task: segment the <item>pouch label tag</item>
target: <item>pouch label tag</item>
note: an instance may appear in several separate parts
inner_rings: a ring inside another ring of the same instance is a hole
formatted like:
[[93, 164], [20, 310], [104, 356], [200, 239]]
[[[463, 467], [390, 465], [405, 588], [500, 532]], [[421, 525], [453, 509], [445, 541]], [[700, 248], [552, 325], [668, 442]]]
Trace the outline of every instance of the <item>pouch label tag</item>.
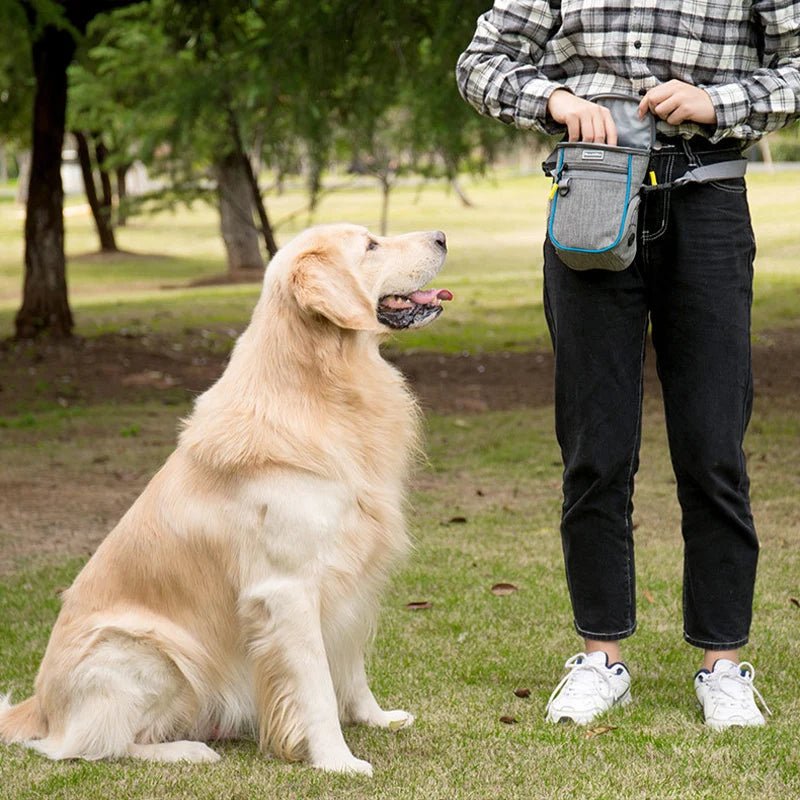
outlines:
[[601, 150], [583, 150], [581, 154], [581, 159], [589, 161], [604, 161], [605, 152]]

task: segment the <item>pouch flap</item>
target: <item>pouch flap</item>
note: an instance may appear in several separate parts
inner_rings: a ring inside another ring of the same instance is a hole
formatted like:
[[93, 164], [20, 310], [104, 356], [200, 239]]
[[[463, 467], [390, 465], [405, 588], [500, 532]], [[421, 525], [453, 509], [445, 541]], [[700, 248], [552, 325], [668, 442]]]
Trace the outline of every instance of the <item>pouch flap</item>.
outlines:
[[656, 125], [654, 116], [648, 111], [643, 119], [638, 116], [639, 97], [614, 94], [603, 94], [592, 97], [591, 101], [608, 109], [617, 127], [618, 146], [634, 148], [643, 150], [652, 148], [656, 139]]

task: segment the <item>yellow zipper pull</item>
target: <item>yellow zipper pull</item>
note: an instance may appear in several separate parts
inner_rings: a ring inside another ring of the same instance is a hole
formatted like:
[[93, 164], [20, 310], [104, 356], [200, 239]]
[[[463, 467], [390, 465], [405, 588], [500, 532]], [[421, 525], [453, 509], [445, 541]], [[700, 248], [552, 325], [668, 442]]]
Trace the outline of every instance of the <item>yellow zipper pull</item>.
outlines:
[[549, 194], [548, 200], [552, 200], [557, 192], [559, 187], [557, 182], [554, 180], [551, 187]]
[[649, 173], [650, 182], [653, 186], [657, 185], [657, 180], [655, 172], [651, 170]]

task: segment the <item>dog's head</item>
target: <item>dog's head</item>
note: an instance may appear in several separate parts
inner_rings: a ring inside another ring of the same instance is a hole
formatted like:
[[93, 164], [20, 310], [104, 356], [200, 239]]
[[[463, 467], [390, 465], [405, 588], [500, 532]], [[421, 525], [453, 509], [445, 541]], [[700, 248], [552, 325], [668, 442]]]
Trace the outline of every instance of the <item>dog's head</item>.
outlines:
[[420, 328], [434, 320], [442, 311], [441, 301], [453, 299], [447, 289], [423, 289], [442, 268], [447, 252], [445, 235], [441, 231], [421, 232], [389, 237], [374, 236], [364, 227], [341, 224], [314, 227], [304, 232], [289, 244], [279, 263], [270, 265], [269, 272], [274, 266], [281, 270], [291, 295], [302, 313], [323, 318], [341, 329], [385, 333], [390, 329]]

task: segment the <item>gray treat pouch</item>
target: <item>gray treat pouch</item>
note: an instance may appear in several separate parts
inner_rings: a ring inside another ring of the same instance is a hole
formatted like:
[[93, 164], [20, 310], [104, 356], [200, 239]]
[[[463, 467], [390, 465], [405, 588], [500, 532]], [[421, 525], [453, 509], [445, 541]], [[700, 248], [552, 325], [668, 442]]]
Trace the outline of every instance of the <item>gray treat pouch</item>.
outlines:
[[548, 213], [548, 235], [560, 258], [568, 266], [576, 270], [603, 269], [617, 271], [627, 269], [636, 255], [638, 215], [641, 188], [647, 175], [651, 147], [655, 139], [655, 122], [648, 113], [643, 121], [638, 118], [639, 99], [616, 95], [603, 95], [592, 100], [609, 108], [617, 126], [620, 145], [616, 146], [579, 142], [561, 142], [543, 167], [553, 178]]
[[640, 98], [616, 94], [603, 94], [592, 97], [591, 101], [608, 109], [614, 121], [617, 131], [617, 146], [622, 147], [628, 147], [643, 150], [651, 150], [656, 141], [656, 121], [652, 114], [648, 112], [643, 118], [639, 118], [638, 111]]
[[577, 270], [602, 269], [617, 271], [627, 268], [636, 255], [638, 214], [641, 188], [647, 173], [650, 151], [566, 141], [556, 148], [557, 159], [554, 171], [548, 218], [548, 235], [563, 263]]

